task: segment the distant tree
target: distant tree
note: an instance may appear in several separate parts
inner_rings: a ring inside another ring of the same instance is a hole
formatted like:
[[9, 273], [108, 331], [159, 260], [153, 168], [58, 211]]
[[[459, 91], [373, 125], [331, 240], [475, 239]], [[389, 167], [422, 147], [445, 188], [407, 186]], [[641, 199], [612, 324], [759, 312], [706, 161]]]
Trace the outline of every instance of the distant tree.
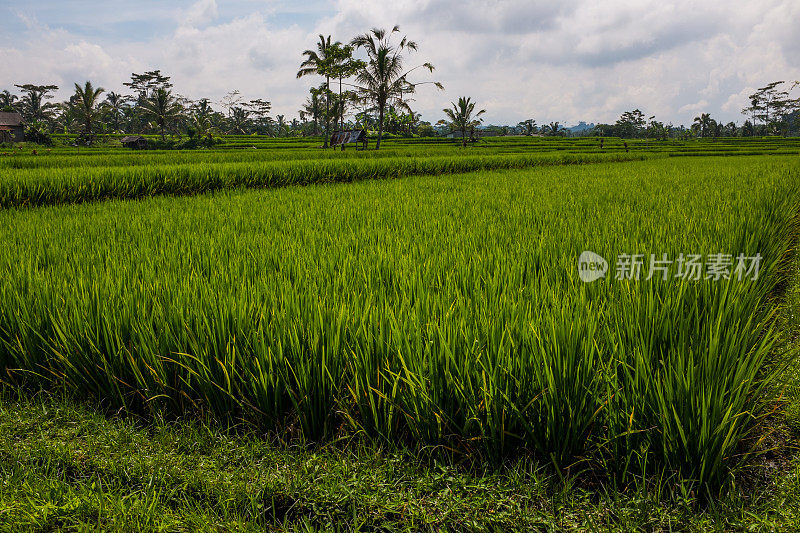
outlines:
[[319, 135], [319, 119], [322, 113], [322, 104], [320, 94], [325, 89], [313, 88], [310, 89], [310, 94], [299, 113], [301, 120], [305, 120], [308, 116], [312, 119], [313, 127], [313, 135]]
[[11, 93], [7, 90], [3, 90], [0, 94], [0, 110], [5, 111], [17, 111], [17, 105], [19, 98], [15, 95]]
[[232, 115], [234, 107], [242, 107], [244, 99], [240, 91], [235, 89], [235, 90], [230, 91], [221, 99], [219, 103], [226, 111], [229, 117]]
[[800, 99], [792, 99], [789, 94], [799, 83], [792, 82], [787, 90], [785, 81], [775, 81], [760, 88], [749, 96], [751, 106], [742, 109], [742, 113], [751, 118], [754, 127], [754, 131], [758, 129], [758, 122], [760, 121], [764, 131], [768, 134], [781, 134], [786, 135], [788, 131], [788, 117], [800, 109]]
[[548, 125], [544, 125], [542, 129], [545, 134], [549, 136], [561, 136], [565, 135], [565, 129], [561, 126], [559, 122], [552, 122]]
[[153, 90], [142, 106], [146, 116], [152, 119], [160, 133], [162, 140], [165, 140], [165, 131], [169, 127], [181, 117], [183, 113], [183, 108], [168, 88], [160, 87]]
[[443, 110], [449, 121], [448, 125], [455, 131], [460, 131], [462, 136], [462, 146], [467, 146], [467, 131], [473, 129], [479, 125], [482, 121], [479, 117], [487, 111], [482, 109], [476, 112], [475, 111], [476, 102], [472, 102], [470, 97], [460, 97], [457, 102], [451, 102], [452, 107], [443, 109]]
[[749, 136], [755, 135], [756, 128], [754, 127], [757, 122], [757, 117], [762, 113], [764, 109], [759, 100], [755, 95], [750, 95], [750, 106], [742, 109], [741, 113], [745, 115], [750, 117], [749, 123], [752, 128], [748, 128]]
[[286, 126], [285, 115], [276, 115], [276, 122], [275, 126], [276, 130], [276, 137], [282, 137], [286, 136], [288, 132]]
[[204, 117], [208, 117], [212, 115], [214, 111], [211, 105], [211, 101], [207, 98], [201, 98], [194, 106], [195, 114]]
[[704, 113], [694, 118], [692, 129], [702, 138], [704, 138], [712, 134], [714, 127], [716, 123], [711, 117], [709, 113]]
[[643, 136], [646, 132], [646, 122], [644, 113], [638, 109], [624, 112], [616, 122], [616, 135], [620, 137], [629, 138], [635, 138]]
[[305, 50], [302, 54], [306, 58], [301, 64], [300, 70], [297, 73], [297, 79], [309, 75], [319, 75], [325, 78], [326, 105], [325, 122], [325, 135], [323, 147], [327, 149], [330, 129], [329, 118], [330, 111], [329, 106], [330, 80], [332, 72], [332, 68], [338, 56], [333, 56], [329, 53], [334, 46], [341, 46], [341, 43], [337, 42], [332, 44], [330, 35], [326, 37], [320, 34], [316, 50]]
[[109, 124], [111, 125], [114, 132], [120, 132], [123, 118], [128, 108], [128, 97], [124, 96], [112, 91], [107, 94], [104, 104], [104, 110]]
[[142, 101], [154, 92], [158, 89], [163, 89], [169, 91], [173, 86], [170, 80], [170, 76], [163, 75], [160, 70], [155, 70], [146, 72], [142, 74], [132, 73], [130, 82], [123, 83], [124, 86], [128, 87], [136, 93]]
[[271, 103], [262, 99], [253, 99], [242, 105], [243, 106], [252, 118], [252, 122], [258, 134], [270, 134], [271, 129], [274, 122], [270, 115], [271, 107]]
[[250, 112], [246, 109], [235, 105], [231, 110], [231, 114], [229, 118], [229, 133], [236, 134], [245, 134], [249, 133], [253, 122], [250, 119]]
[[70, 107], [82, 124], [82, 132], [85, 137], [87, 144], [92, 145], [94, 140], [95, 126], [101, 112], [100, 107], [100, 96], [105, 90], [100, 87], [94, 87], [90, 81], [86, 81], [84, 86], [74, 83], [75, 91], [73, 98], [70, 101]]
[[[420, 83], [412, 83], [407, 79], [410, 73], [420, 68], [424, 68], [431, 72], [435, 69], [431, 63], [423, 63], [408, 70], [404, 69], [404, 53], [418, 50], [417, 44], [404, 36], [398, 44], [392, 44], [390, 40], [392, 35], [399, 32], [399, 27], [395, 26], [390, 32], [382, 29], [374, 29], [353, 39], [350, 44], [359, 49], [363, 49], [367, 56], [366, 66], [356, 74], [357, 88], [365, 99], [373, 102], [378, 112], [378, 136], [375, 149], [380, 148], [383, 132], [385, 112], [388, 104], [403, 105], [403, 96], [413, 94]], [[423, 82], [435, 84], [438, 88], [444, 89], [439, 82]]]
[[523, 121], [519, 122], [517, 126], [522, 129], [523, 133], [528, 136], [532, 135], [538, 131], [535, 119], [528, 119]]
[[423, 122], [417, 126], [417, 134], [421, 137], [432, 137], [436, 136], [436, 131], [432, 125], [428, 122]]
[[337, 105], [339, 106], [336, 113], [338, 115], [341, 129], [344, 129], [344, 118], [346, 114], [348, 100], [351, 100], [351, 95], [343, 93], [343, 79], [348, 79], [367, 67], [364, 61], [353, 58], [354, 47], [351, 45], [343, 45], [338, 42], [330, 46], [327, 52], [330, 62], [327, 70], [330, 76], [339, 81]]
[[58, 86], [54, 85], [44, 85], [24, 84], [22, 85], [14, 85], [24, 92], [18, 106], [25, 121], [29, 123], [38, 122], [51, 122], [59, 108], [57, 105], [46, 101], [53, 98], [52, 92], [58, 90]]
[[190, 128], [189, 132], [191, 137], [192, 129], [200, 144], [206, 146], [212, 146], [215, 142], [215, 137], [219, 134], [211, 121], [212, 113], [205, 111], [205, 112], [195, 109], [190, 118]]

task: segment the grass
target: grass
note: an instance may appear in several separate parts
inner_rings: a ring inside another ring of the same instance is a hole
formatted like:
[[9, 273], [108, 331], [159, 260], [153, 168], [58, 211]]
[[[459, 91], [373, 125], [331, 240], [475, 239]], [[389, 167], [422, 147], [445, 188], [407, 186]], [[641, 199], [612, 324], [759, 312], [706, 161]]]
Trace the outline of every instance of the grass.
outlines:
[[264, 188], [337, 182], [344, 182], [424, 175], [561, 165], [584, 164], [614, 161], [643, 160], [646, 154], [596, 154], [472, 155], [429, 157], [413, 157], [409, 154], [401, 157], [353, 158], [338, 159], [326, 158], [234, 162], [93, 167], [79, 166], [47, 167], [9, 171], [0, 180], [0, 208], [16, 208], [78, 203], [114, 199], [132, 199], [161, 195], [188, 195], [206, 193], [224, 189], [249, 188]]
[[737, 487], [710, 507], [702, 507], [691, 493], [670, 494], [653, 487], [622, 492], [609, 488], [584, 489], [569, 480], [565, 482], [529, 460], [518, 460], [492, 472], [454, 462], [425, 460], [419, 454], [400, 450], [391, 451], [356, 440], [312, 449], [267, 442], [259, 434], [221, 432], [216, 425], [155, 419], [144, 423], [133, 418], [98, 414], [97, 408], [52, 396], [20, 400], [5, 392], [0, 403], [0, 531], [294, 531], [650, 531], [793, 531], [800, 525], [800, 462], [797, 457], [779, 470], [770, 472], [757, 487]]
[[[0, 530], [320, 531], [569, 530], [592, 531], [791, 531], [800, 527], [800, 362], [797, 358], [800, 284], [797, 278], [798, 142], [794, 138], [654, 142], [588, 139], [494, 138], [464, 151], [439, 140], [390, 139], [381, 152], [320, 152], [316, 140], [242, 137], [209, 151], [126, 153], [107, 146], [78, 150], [58, 148], [33, 156], [26, 148], [0, 160], [0, 342]], [[589, 248], [613, 263], [618, 254], [740, 253], [764, 256], [759, 281], [605, 280], [586, 285], [577, 279], [577, 256]]]
[[[377, 444], [415, 450], [442, 446], [495, 467], [526, 453], [570, 478], [587, 472], [613, 487], [634, 484], [643, 477], [665, 476], [667, 484], [711, 496], [728, 489], [746, 443], [773, 402], [767, 390], [781, 367], [765, 365], [777, 339], [771, 297], [785, 278], [785, 258], [792, 245], [797, 200], [797, 157], [673, 159], [453, 175], [255, 192], [0, 212], [2, 240], [10, 245], [0, 256], [0, 365], [29, 386], [80, 391], [114, 408], [189, 415], [202, 411], [227, 421], [243, 420], [306, 442], [329, 442], [343, 435], [359, 435]], [[764, 259], [759, 282], [621, 281], [610, 279], [587, 286], [577, 279], [576, 257], [587, 248], [613, 259], [618, 253], [761, 253]]]

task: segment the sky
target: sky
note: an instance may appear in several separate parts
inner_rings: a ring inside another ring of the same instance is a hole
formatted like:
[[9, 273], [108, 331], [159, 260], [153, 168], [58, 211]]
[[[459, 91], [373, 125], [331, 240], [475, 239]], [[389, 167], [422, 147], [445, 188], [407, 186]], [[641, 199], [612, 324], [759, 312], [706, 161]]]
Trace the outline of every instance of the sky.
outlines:
[[91, 1], [85, 0], [0, 0], [0, 89], [14, 89], [13, 84], [35, 83], [60, 85], [59, 98], [67, 98], [75, 82], [91, 81], [109, 91], [123, 92], [131, 73], [157, 69], [171, 76], [177, 93], [195, 99], [206, 97], [216, 102], [234, 88], [248, 99], [261, 98], [273, 102], [273, 115], [296, 117], [310, 87], [320, 81], [312, 78], [295, 79], [303, 50], [314, 47], [321, 33], [344, 42], [374, 27], [400, 26], [401, 33], [418, 42], [419, 50], [407, 58], [408, 67], [430, 61], [437, 69], [431, 74], [421, 73], [411, 81], [441, 81], [443, 92], [430, 85], [421, 86], [411, 106], [432, 123], [443, 117], [442, 109], [461, 96], [471, 96], [485, 110], [485, 124], [513, 124], [532, 117], [539, 123], [614, 122], [622, 112], [636, 108], [667, 123], [688, 124], [702, 111], [721, 121], [743, 123], [741, 112], [753, 90], [775, 80], [800, 80], [800, 0], [574, 0], [567, 2], [519, 0], [309, 0], [302, 1], [254, 0]]

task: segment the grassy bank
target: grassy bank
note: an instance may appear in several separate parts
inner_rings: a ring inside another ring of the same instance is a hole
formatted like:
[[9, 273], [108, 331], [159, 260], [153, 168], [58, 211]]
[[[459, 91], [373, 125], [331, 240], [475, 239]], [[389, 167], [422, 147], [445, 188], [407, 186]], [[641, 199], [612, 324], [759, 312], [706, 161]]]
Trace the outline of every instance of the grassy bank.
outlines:
[[227, 434], [198, 423], [138, 422], [134, 419], [103, 416], [95, 409], [52, 397], [18, 401], [4, 393], [0, 411], [0, 531], [198, 531], [566, 531], [794, 531], [800, 526], [800, 461], [790, 458], [778, 468], [759, 468], [711, 507], [700, 505], [693, 493], [677, 494], [658, 490], [658, 486], [618, 488], [563, 482], [549, 470], [523, 459], [490, 473], [451, 461], [433, 462], [407, 452], [392, 452], [352, 442], [321, 448], [306, 449], [265, 442], [260, 435]]

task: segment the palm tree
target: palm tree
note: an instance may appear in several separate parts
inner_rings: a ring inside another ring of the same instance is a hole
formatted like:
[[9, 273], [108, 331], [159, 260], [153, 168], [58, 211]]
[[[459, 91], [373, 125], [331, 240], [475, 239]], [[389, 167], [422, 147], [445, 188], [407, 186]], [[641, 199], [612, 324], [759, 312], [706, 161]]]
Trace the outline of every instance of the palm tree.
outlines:
[[127, 107], [128, 97], [119, 94], [112, 91], [108, 93], [105, 102], [105, 107], [110, 117], [114, 132], [120, 131], [120, 122]]
[[301, 54], [306, 57], [297, 73], [297, 79], [309, 75], [320, 75], [325, 77], [326, 106], [325, 121], [325, 131], [324, 148], [328, 148], [329, 130], [329, 99], [327, 96], [330, 92], [330, 76], [334, 58], [329, 53], [333, 47], [337, 47], [341, 46], [341, 42], [331, 43], [331, 36], [325, 37], [320, 33], [316, 51], [312, 50], [306, 50]]
[[0, 94], [0, 110], [15, 110], [16, 108], [15, 104], [18, 100], [17, 96], [12, 94], [7, 90], [3, 90]]
[[83, 87], [76, 83], [74, 85], [75, 89], [75, 93], [70, 101], [70, 107], [75, 113], [83, 126], [83, 133], [85, 134], [88, 144], [91, 145], [93, 141], [93, 125], [99, 113], [99, 97], [105, 90], [100, 87], [95, 88], [90, 81], [86, 81]]
[[319, 132], [318, 124], [319, 118], [322, 112], [321, 107], [320, 95], [321, 89], [313, 88], [310, 89], [310, 97], [308, 98], [299, 112], [301, 119], [305, 120], [306, 117], [311, 117], [313, 124], [313, 134], [317, 135]]
[[552, 122], [548, 125], [542, 127], [547, 129], [547, 134], [551, 136], [555, 136], [562, 135], [564, 131], [559, 122]]
[[183, 108], [169, 90], [163, 87], [160, 87], [153, 90], [149, 97], [145, 100], [142, 106], [146, 115], [152, 118], [160, 130], [162, 141], [165, 140], [165, 131], [170, 124], [179, 118], [182, 114]]
[[[403, 54], [404, 50], [417, 51], [417, 44], [413, 41], [409, 41], [405, 35], [397, 45], [390, 44], [391, 35], [400, 31], [396, 25], [390, 32], [380, 29], [374, 29], [353, 39], [351, 45], [365, 50], [368, 58], [365, 67], [355, 75], [360, 85], [356, 86], [363, 96], [375, 103], [378, 111], [378, 137], [375, 148], [379, 150], [383, 131], [383, 118], [388, 103], [403, 108], [407, 108], [402, 96], [414, 93], [417, 85], [408, 81], [407, 76], [417, 68], [424, 68], [432, 72], [435, 68], [428, 62], [405, 71]], [[436, 84], [437, 88], [444, 89], [439, 82], [424, 82]]]
[[480, 124], [483, 120], [478, 118], [486, 112], [483, 109], [475, 113], [475, 102], [472, 102], [470, 97], [460, 97], [457, 103], [451, 102], [452, 108], [448, 108], [442, 109], [450, 120], [449, 125], [454, 130], [460, 131], [462, 135], [462, 146], [467, 146], [467, 130], [472, 129]]
[[286, 130], [285, 115], [276, 115], [277, 122], [276, 123], [276, 136], [281, 137], [285, 136]]
[[231, 126], [230, 132], [237, 134], [246, 134], [251, 126], [250, 113], [249, 111], [241, 107], [236, 106], [231, 109], [230, 122]]
[[693, 129], [699, 131], [700, 137], [705, 138], [711, 130], [713, 121], [708, 113], [704, 113], [699, 116], [694, 118]]
[[526, 135], [530, 136], [537, 131], [537, 127], [535, 119], [528, 119], [518, 123], [518, 127], [522, 128]]
[[210, 113], [200, 111], [197, 108], [191, 117], [191, 126], [194, 130], [197, 137], [203, 145], [210, 146], [214, 144], [214, 136], [218, 133], [212, 122]]
[[194, 106], [196, 114], [204, 117], [208, 117], [214, 112], [209, 99], [207, 98], [203, 98], [196, 102]]

